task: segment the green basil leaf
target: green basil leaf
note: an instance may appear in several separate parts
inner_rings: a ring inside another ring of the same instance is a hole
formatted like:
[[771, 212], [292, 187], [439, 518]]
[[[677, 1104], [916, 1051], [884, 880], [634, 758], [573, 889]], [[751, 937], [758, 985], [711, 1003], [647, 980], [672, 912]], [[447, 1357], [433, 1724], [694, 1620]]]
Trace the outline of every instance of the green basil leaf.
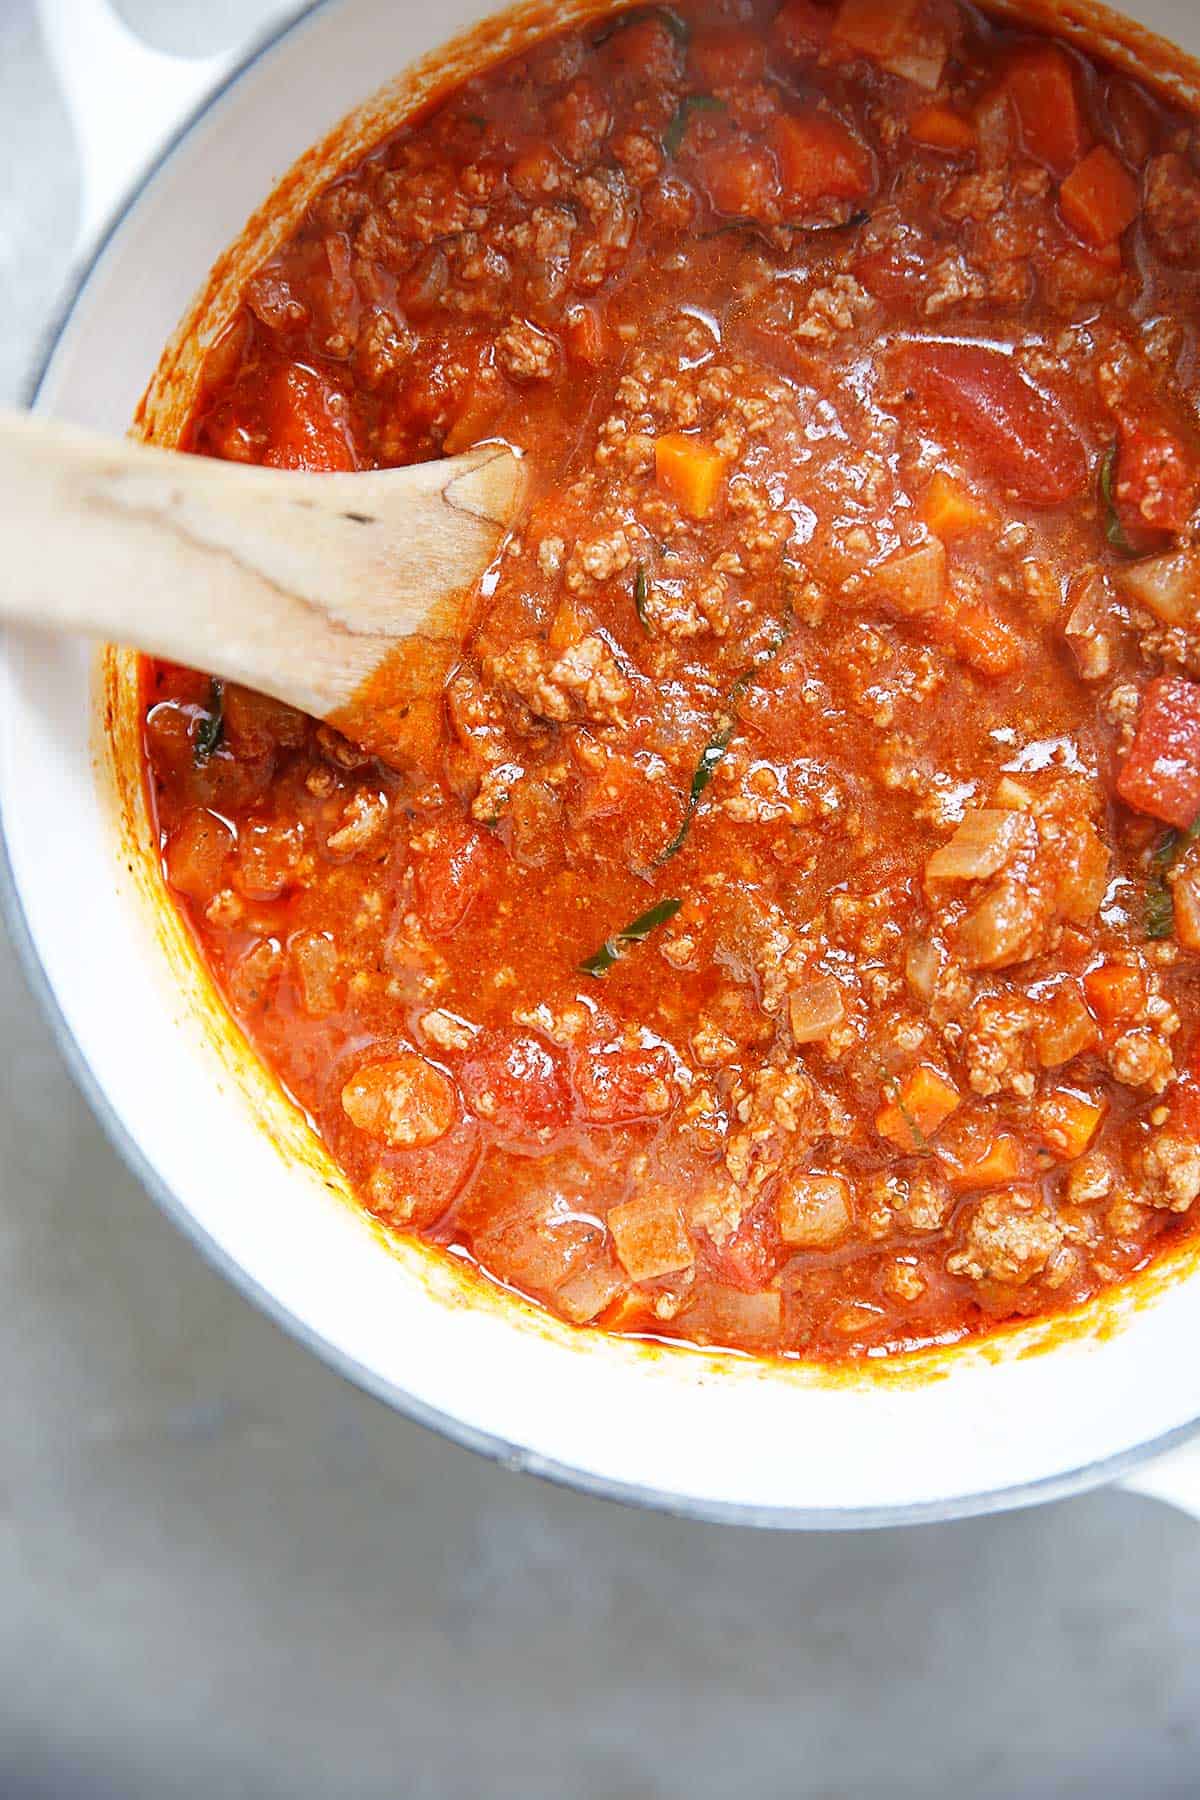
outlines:
[[774, 638], [753, 664], [736, 678], [729, 689], [725, 704], [726, 720], [712, 735], [702, 750], [690, 784], [680, 829], [654, 860], [651, 866], [657, 869], [675, 856], [687, 840], [700, 799], [710, 783], [736, 732], [738, 721], [736, 711], [737, 703], [751, 685], [758, 671], [776, 657], [786, 642], [793, 622], [792, 608], [789, 602]]
[[1104, 452], [1099, 465], [1099, 493], [1105, 524], [1105, 536], [1111, 547], [1126, 555], [1137, 555], [1136, 551], [1126, 535], [1116, 504], [1114, 481], [1117, 447], [1115, 443]]
[[677, 156], [691, 118], [698, 111], [725, 110], [725, 103], [715, 96], [704, 94], [686, 95], [680, 102], [664, 133], [663, 140], [664, 149], [671, 158]]
[[634, 597], [638, 619], [646, 630], [650, 629], [645, 610], [648, 597], [648, 580], [645, 563], [639, 562], [636, 566], [635, 574]]
[[223, 742], [224, 730], [224, 682], [213, 678], [210, 682], [207, 709], [198, 722], [193, 745], [194, 760], [199, 765], [207, 762]]
[[621, 958], [622, 946], [644, 942], [653, 931], [673, 918], [680, 909], [683, 900], [673, 897], [659, 901], [620, 930], [614, 938], [607, 939], [600, 949], [578, 966], [580, 971], [597, 977], [605, 974]]
[[1150, 858], [1151, 877], [1145, 899], [1144, 926], [1147, 938], [1159, 940], [1172, 937], [1174, 929], [1174, 906], [1171, 888], [1166, 876], [1185, 852], [1200, 837], [1200, 815], [1185, 830], [1172, 829], [1165, 833]]

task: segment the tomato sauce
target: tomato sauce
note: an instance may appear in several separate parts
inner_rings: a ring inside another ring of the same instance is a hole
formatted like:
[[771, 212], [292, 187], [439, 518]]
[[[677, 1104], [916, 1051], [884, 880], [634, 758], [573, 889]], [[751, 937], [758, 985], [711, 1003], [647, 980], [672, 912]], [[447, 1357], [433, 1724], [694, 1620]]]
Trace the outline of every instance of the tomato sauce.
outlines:
[[1200, 432], [1197, 421], [1200, 171], [1195, 123], [1135, 82], [1059, 42], [943, 0], [733, 1], [638, 10], [558, 36], [464, 84], [332, 182], [276, 257], [254, 275], [209, 362], [184, 447], [233, 460], [316, 470], [402, 465], [498, 438], [524, 450], [533, 475], [530, 512], [491, 570], [457, 659], [393, 763], [275, 702], [162, 663], [145, 666], [146, 755], [167, 880], [232, 1011], [382, 1221], [458, 1251], [575, 1324], [832, 1361], [955, 1340], [1004, 1319], [1059, 1311], [1126, 1277], [1191, 1228], [1200, 1182], [1195, 1032], [1200, 921]]

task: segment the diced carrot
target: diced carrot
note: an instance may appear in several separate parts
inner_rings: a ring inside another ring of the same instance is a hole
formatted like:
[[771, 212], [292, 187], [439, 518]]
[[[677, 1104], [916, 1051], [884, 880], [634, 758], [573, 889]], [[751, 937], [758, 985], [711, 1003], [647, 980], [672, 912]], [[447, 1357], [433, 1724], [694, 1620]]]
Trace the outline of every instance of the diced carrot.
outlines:
[[800, 114], [779, 115], [772, 125], [771, 140], [779, 166], [783, 200], [801, 209], [823, 199], [854, 200], [866, 196], [874, 186], [875, 172], [871, 152], [850, 128], [832, 112], [816, 109]]
[[1044, 1097], [1037, 1109], [1039, 1126], [1045, 1145], [1061, 1160], [1073, 1160], [1085, 1152], [1094, 1138], [1107, 1111], [1107, 1106], [1071, 1089], [1060, 1089]]
[[1050, 43], [1019, 50], [1006, 72], [1005, 85], [1013, 106], [1023, 146], [1028, 154], [1046, 166], [1057, 178], [1064, 178], [1085, 153], [1089, 139], [1078, 96], [1073, 64], [1065, 51]]
[[604, 362], [609, 349], [609, 334], [599, 312], [592, 306], [582, 305], [569, 317], [564, 335], [567, 351], [572, 360], [592, 367]]
[[1016, 633], [984, 602], [959, 605], [954, 613], [949, 633], [952, 646], [962, 659], [982, 674], [995, 677], [1014, 674], [1024, 660], [1023, 646]]
[[1130, 807], [1184, 830], [1200, 815], [1200, 685], [1181, 676], [1165, 675], [1154, 678], [1145, 688], [1133, 743], [1117, 775], [1117, 792]]
[[890, 359], [892, 371], [935, 427], [949, 427], [950, 443], [959, 443], [988, 474], [1012, 488], [1019, 500], [1051, 506], [1079, 496], [1089, 484], [1089, 465], [1082, 437], [1060, 400], [1032, 384], [1011, 356], [988, 345], [913, 340], [900, 344]]
[[952, 1187], [961, 1191], [1004, 1185], [1020, 1179], [1024, 1172], [1024, 1161], [1019, 1141], [1010, 1134], [1001, 1133], [994, 1137], [983, 1154], [962, 1158], [946, 1159], [947, 1173]]
[[549, 641], [551, 649], [560, 654], [580, 643], [592, 628], [592, 623], [572, 596], [567, 596], [559, 605], [550, 624]]
[[977, 135], [975, 125], [970, 119], [946, 106], [935, 104], [929, 104], [919, 108], [909, 121], [909, 136], [918, 144], [952, 153], [960, 153], [971, 150], [976, 145]]
[[937, 470], [931, 478], [920, 507], [920, 515], [929, 530], [943, 542], [950, 541], [993, 523], [995, 517], [966, 486], [942, 470]]
[[919, 1064], [904, 1078], [893, 1100], [879, 1111], [874, 1124], [878, 1134], [896, 1144], [901, 1150], [912, 1153], [926, 1148], [928, 1141], [959, 1104], [961, 1095], [955, 1085], [929, 1064]]
[[655, 444], [655, 468], [657, 485], [685, 512], [697, 520], [709, 516], [718, 502], [724, 482], [726, 465], [725, 458], [708, 442], [698, 437], [673, 433], [660, 436]]
[[1141, 970], [1128, 965], [1108, 963], [1089, 971], [1084, 978], [1084, 989], [1089, 1006], [1096, 1017], [1105, 1025], [1137, 1015], [1142, 1009], [1145, 999], [1145, 983]]
[[1062, 183], [1059, 194], [1060, 209], [1068, 224], [1087, 242], [1098, 247], [1113, 243], [1136, 218], [1140, 208], [1139, 188], [1124, 165], [1106, 145], [1100, 144], [1091, 150], [1074, 168]]

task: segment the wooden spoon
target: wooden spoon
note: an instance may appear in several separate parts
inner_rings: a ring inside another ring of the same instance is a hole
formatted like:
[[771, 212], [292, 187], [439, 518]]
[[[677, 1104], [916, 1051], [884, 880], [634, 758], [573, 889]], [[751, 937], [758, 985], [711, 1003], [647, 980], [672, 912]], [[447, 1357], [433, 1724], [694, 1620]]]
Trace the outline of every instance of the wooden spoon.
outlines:
[[453, 458], [384, 471], [319, 474], [247, 466], [109, 439], [29, 415], [0, 412], [0, 618], [125, 644], [283, 699], [384, 754], [403, 746], [407, 716], [443, 673], [468, 623], [479, 580], [522, 504], [525, 471], [516, 453], [495, 443]]

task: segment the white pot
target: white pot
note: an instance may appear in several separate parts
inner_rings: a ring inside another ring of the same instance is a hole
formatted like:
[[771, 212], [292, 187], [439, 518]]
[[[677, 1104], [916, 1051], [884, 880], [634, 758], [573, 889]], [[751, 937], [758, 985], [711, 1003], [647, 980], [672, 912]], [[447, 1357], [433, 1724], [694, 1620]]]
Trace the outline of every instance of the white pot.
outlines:
[[[1166, 1274], [1095, 1307], [1071, 1329], [1040, 1326], [895, 1373], [875, 1368], [839, 1379], [686, 1350], [655, 1350], [564, 1327], [513, 1301], [470, 1298], [454, 1271], [415, 1246], [390, 1255], [366, 1221], [327, 1187], [328, 1170], [268, 1084], [213, 1026], [200, 983], [144, 895], [144, 871], [118, 831], [96, 763], [90, 657], [78, 646], [12, 634], [0, 652], [0, 805], [7, 848], [8, 919], [71, 1067], [116, 1146], [167, 1211], [234, 1283], [332, 1365], [403, 1411], [492, 1456], [583, 1489], [705, 1518], [798, 1527], [848, 1527], [950, 1517], [1061, 1496], [1127, 1473], [1188, 1439], [1200, 1421], [1200, 1272], [1186, 1255]], [[126, 428], [160, 351], [212, 263], [285, 169], [380, 81], [487, 14], [490, 0], [328, 0], [258, 49], [158, 158], [83, 275], [36, 392], [37, 406], [116, 433]], [[197, 70], [142, 50], [99, 0], [44, 0], [45, 23], [88, 158], [87, 222], [97, 223], [111, 196], [217, 69]], [[1141, 0], [1138, 17], [1200, 57], [1196, 0]], [[1172, 1458], [1138, 1474], [1135, 1486], [1185, 1499], [1200, 1477], [1177, 1447]]]

